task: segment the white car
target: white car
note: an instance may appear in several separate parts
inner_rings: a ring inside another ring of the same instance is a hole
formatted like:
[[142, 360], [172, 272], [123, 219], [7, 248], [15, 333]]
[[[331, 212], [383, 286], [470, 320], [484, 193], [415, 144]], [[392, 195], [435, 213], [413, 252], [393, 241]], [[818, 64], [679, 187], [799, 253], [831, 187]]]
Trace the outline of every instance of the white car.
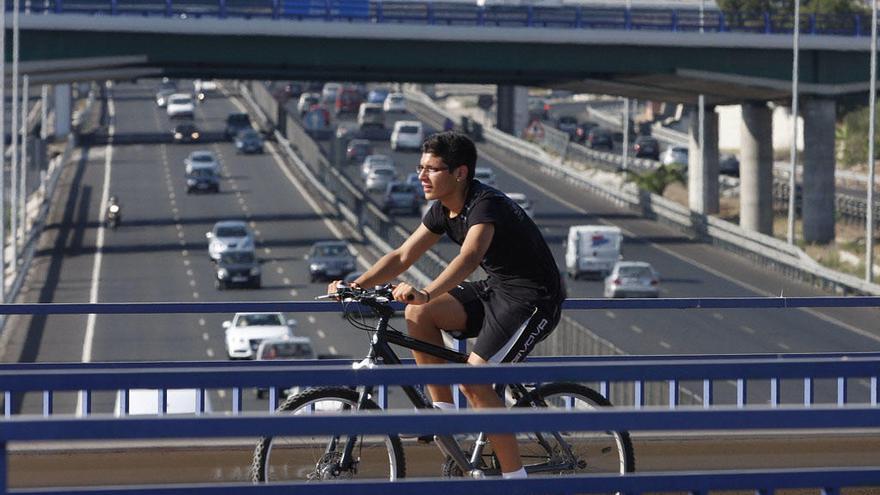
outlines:
[[425, 137], [423, 125], [420, 121], [407, 121], [403, 120], [395, 123], [390, 140], [391, 148], [396, 151], [403, 149], [419, 150]]
[[197, 97], [199, 101], [205, 100], [207, 96], [217, 91], [218, 89], [218, 84], [213, 80], [205, 80], [197, 79], [193, 81], [194, 92]]
[[209, 241], [208, 249], [210, 258], [214, 261], [218, 261], [223, 253], [230, 250], [253, 250], [255, 246], [253, 234], [244, 221], [231, 220], [233, 221], [221, 221], [216, 223], [211, 232], [206, 233], [206, 236]]
[[507, 196], [523, 209], [526, 214], [531, 218], [533, 218], [534, 212], [534, 208], [532, 203], [524, 193], [506, 193]]
[[216, 156], [213, 152], [206, 150], [199, 150], [191, 153], [188, 157], [184, 159], [185, 169], [185, 173], [188, 175], [192, 173], [195, 168], [203, 169], [210, 168], [216, 175], [220, 175], [220, 164]]
[[383, 192], [387, 189], [388, 185], [396, 180], [397, 176], [395, 167], [386, 165], [375, 165], [365, 180], [365, 190], [368, 192]]
[[658, 297], [660, 277], [649, 263], [636, 261], [618, 261], [604, 283], [604, 294], [605, 298], [646, 297], [654, 298]]
[[389, 93], [386, 97], [383, 103], [383, 108], [386, 113], [394, 113], [398, 112], [403, 113], [407, 111], [406, 104], [406, 99], [403, 93]]
[[376, 154], [374, 155], [369, 155], [365, 158], [361, 168], [361, 178], [366, 180], [374, 166], [389, 166], [394, 167], [393, 159], [386, 155]]
[[689, 158], [689, 151], [688, 147], [682, 146], [669, 146], [661, 155], [660, 160], [662, 164], [667, 166], [669, 165], [676, 164], [687, 165]]
[[232, 321], [224, 321], [222, 325], [225, 330], [225, 342], [229, 359], [254, 359], [257, 351], [263, 340], [294, 339], [294, 329], [298, 323], [293, 319], [286, 319], [282, 313], [236, 313]]
[[195, 107], [192, 96], [184, 93], [177, 93], [170, 96], [168, 99], [166, 107], [166, 112], [169, 118], [173, 119], [178, 118], [193, 118]]
[[307, 92], [301, 94], [298, 101], [297, 106], [297, 111], [301, 116], [308, 112], [313, 106], [319, 104], [321, 100], [321, 93]]
[[475, 168], [475, 174], [474, 178], [478, 180], [482, 183], [489, 186], [495, 187], [496, 183], [496, 177], [494, 172], [491, 168], [487, 167], [479, 167], [479, 166]]
[[[184, 389], [166, 389], [165, 410], [160, 412], [159, 408], [161, 389], [129, 389], [127, 401], [128, 407], [127, 415], [156, 415], [177, 414], [200, 414], [204, 412], [209, 413], [213, 411], [209, 393], [203, 395], [203, 403], [201, 409], [198, 404], [198, 396], [201, 390], [190, 388]], [[113, 414], [119, 418], [127, 414], [123, 410], [123, 391], [118, 391], [116, 397]]]

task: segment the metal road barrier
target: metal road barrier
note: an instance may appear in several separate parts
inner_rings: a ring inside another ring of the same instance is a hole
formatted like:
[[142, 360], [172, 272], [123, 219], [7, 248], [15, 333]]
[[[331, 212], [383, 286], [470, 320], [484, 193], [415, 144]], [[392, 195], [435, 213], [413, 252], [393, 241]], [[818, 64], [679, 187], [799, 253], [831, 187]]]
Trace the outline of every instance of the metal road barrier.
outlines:
[[[639, 190], [635, 184], [629, 183], [620, 188], [613, 188], [592, 180], [584, 174], [560, 163], [559, 159], [547, 153], [537, 145], [509, 135], [494, 128], [488, 128], [483, 130], [486, 142], [482, 149], [504, 160], [518, 160], [607, 199], [615, 204], [641, 213], [644, 217], [658, 220], [676, 227], [691, 236], [717, 245], [770, 267], [786, 275], [838, 293], [880, 295], [880, 285], [867, 282], [858, 277], [828, 269], [813, 260], [799, 248], [776, 238], [745, 229], [740, 226], [716, 217], [698, 214], [675, 202], [658, 195]], [[442, 109], [426, 95], [411, 84], [404, 88], [410, 110], [433, 125], [437, 125], [447, 118], [456, 117]]]
[[[475, 2], [437, 2], [384, 0], [164, 0], [142, 1], [120, 0], [51, 0], [21, 3], [21, 10], [36, 13], [174, 17], [253, 18], [401, 24], [587, 29], [631, 30], [679, 32], [734, 32], [764, 34], [788, 34], [792, 30], [793, 16], [786, 12], [771, 14], [767, 12], [729, 16], [718, 10], [707, 10], [702, 16], [697, 9], [641, 8], [620, 8], [596, 6], [548, 6], [487, 4], [479, 5]], [[870, 14], [805, 14], [800, 16], [801, 34], [809, 35], [870, 36]]]
[[[465, 431], [532, 431], [536, 422], [554, 431], [651, 431], [667, 434], [698, 431], [733, 432], [788, 431], [795, 436], [815, 429], [875, 429], [879, 423], [880, 353], [802, 355], [586, 357], [528, 359], [525, 363], [480, 367], [462, 365], [355, 368], [338, 360], [326, 365], [316, 361], [144, 363], [29, 363], [0, 365], [0, 383], [7, 415], [0, 422], [0, 493], [46, 494], [221, 493], [411, 493], [416, 488], [424, 494], [469, 493], [590, 493], [616, 491], [636, 493], [676, 490], [703, 493], [707, 490], [801, 488], [839, 489], [843, 487], [880, 486], [880, 470], [876, 467], [814, 469], [805, 468], [709, 471], [654, 471], [612, 475], [585, 475], [531, 478], [525, 481], [420, 479], [380, 482], [246, 484], [236, 483], [95, 487], [53, 487], [12, 490], [8, 488], [10, 442], [55, 442], [178, 439], [188, 439], [195, 445], [205, 438], [251, 438], [268, 435], [367, 434], [398, 433], [404, 424], [409, 433], [459, 433]], [[441, 383], [545, 383], [560, 381], [599, 383], [602, 391], [610, 384], [635, 389], [637, 400], [626, 407], [542, 411], [516, 410], [420, 412], [391, 408], [380, 414], [329, 414], [297, 416], [274, 414], [275, 399], [270, 400], [270, 411], [242, 411], [241, 400], [244, 390], [267, 386], [275, 398], [279, 383], [306, 386], [335, 386]], [[243, 302], [239, 303], [171, 303], [13, 304], [0, 306], [0, 314], [199, 314], [241, 311], [338, 312], [338, 302]], [[818, 298], [712, 298], [640, 300], [568, 300], [565, 307], [570, 310], [613, 308], [670, 310], [720, 308], [877, 307], [879, 297]], [[91, 394], [110, 392], [125, 397], [132, 389], [153, 389], [164, 396], [169, 389], [197, 389], [203, 399], [208, 390], [233, 389], [231, 410], [205, 410], [203, 404], [193, 413], [168, 415], [164, 399], [154, 417], [127, 415], [127, 401], [116, 418], [89, 409]], [[76, 417], [53, 411], [54, 395], [71, 391], [86, 395], [83, 414]], [[710, 392], [697, 408], [679, 405], [680, 383], [697, 380]], [[26, 394], [41, 394], [44, 415], [10, 414], [11, 403]], [[639, 393], [651, 381], [665, 383], [669, 391], [666, 401], [650, 408]], [[736, 400], [730, 404], [714, 400], [713, 386], [736, 382]], [[803, 396], [782, 402], [779, 384], [786, 379], [802, 383]], [[749, 400], [745, 387], [768, 381], [770, 394], [762, 400]], [[836, 392], [823, 399], [813, 393], [814, 385], [824, 380], [836, 383]], [[852, 393], [855, 387], [867, 388], [859, 394]]]

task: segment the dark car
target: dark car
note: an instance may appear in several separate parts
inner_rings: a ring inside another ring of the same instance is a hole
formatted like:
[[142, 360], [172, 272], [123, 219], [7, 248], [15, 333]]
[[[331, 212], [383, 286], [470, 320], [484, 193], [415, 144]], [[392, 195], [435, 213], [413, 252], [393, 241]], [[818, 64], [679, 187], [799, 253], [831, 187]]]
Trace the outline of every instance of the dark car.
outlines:
[[217, 193], [220, 189], [220, 178], [214, 168], [208, 167], [198, 167], [192, 169], [186, 176], [187, 193], [198, 192], [212, 192]]
[[568, 134], [573, 141], [575, 139], [578, 126], [578, 122], [576, 117], [572, 116], [562, 116], [557, 119], [556, 126], [557, 129]]
[[354, 139], [348, 142], [346, 150], [346, 157], [349, 163], [361, 163], [369, 155], [373, 153], [373, 147], [369, 140], [362, 139]]
[[725, 154], [720, 156], [719, 165], [719, 173], [725, 175], [736, 177], [740, 177], [740, 163], [736, 156], [731, 154]]
[[336, 94], [335, 105], [335, 111], [336, 115], [344, 114], [345, 113], [356, 114], [363, 100], [361, 93], [357, 89], [350, 87], [345, 87]]
[[643, 158], [648, 158], [654, 160], [659, 160], [660, 150], [660, 145], [656, 138], [648, 136], [638, 136], [633, 146], [633, 150], [636, 157]]
[[[391, 182], [386, 188], [382, 203], [382, 210], [387, 213], [395, 211], [402, 210], [412, 214], [418, 214], [422, 202], [422, 198], [418, 191], [417, 187], [411, 184], [402, 182]], [[422, 189], [420, 184], [418, 189]]]
[[185, 123], [180, 123], [175, 126], [172, 131], [172, 135], [174, 142], [178, 143], [183, 142], [195, 142], [200, 140], [201, 135], [195, 124], [191, 122], [183, 122]]
[[235, 136], [235, 145], [237, 153], [243, 153], [247, 154], [256, 153], [263, 153], [264, 142], [260, 133], [253, 129], [249, 128], [241, 131]]
[[311, 282], [322, 280], [332, 280], [341, 279], [356, 269], [356, 260], [347, 242], [343, 241], [321, 241], [314, 244], [310, 252], [306, 257], [309, 262], [309, 272]]
[[234, 286], [240, 286], [258, 289], [261, 287], [261, 270], [259, 262], [253, 250], [229, 250], [222, 253], [215, 267], [216, 271], [215, 275], [215, 286], [219, 291]]
[[598, 123], [586, 121], [578, 124], [575, 131], [575, 135], [572, 139], [577, 142], [583, 144], [586, 142], [588, 136], [590, 131], [594, 128], [598, 127]]
[[232, 113], [227, 116], [224, 135], [227, 140], [233, 139], [240, 131], [252, 128], [249, 115], [245, 113]]
[[595, 126], [589, 133], [586, 142], [587, 146], [592, 149], [600, 148], [604, 148], [610, 151], [613, 149], [613, 145], [612, 136], [610, 132], [604, 129]]

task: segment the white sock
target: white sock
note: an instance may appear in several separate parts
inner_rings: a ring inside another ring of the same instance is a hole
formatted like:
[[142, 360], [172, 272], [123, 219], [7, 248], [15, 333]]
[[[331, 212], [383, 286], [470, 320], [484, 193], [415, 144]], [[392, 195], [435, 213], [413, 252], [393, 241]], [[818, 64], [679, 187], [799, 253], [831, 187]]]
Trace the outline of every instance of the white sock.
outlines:
[[522, 467], [518, 470], [513, 472], [506, 473], [502, 473], [502, 479], [523, 479], [527, 478], [527, 474], [525, 469], [526, 468]]
[[452, 403], [446, 402], [433, 402], [433, 407], [437, 409], [446, 410], [454, 410], [456, 409], [456, 405]]

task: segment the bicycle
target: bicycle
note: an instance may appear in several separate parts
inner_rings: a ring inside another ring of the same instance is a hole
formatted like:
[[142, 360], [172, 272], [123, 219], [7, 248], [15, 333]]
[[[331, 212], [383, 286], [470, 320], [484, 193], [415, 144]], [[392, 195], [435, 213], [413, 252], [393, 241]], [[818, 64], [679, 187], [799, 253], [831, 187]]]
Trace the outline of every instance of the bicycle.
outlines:
[[[301, 480], [316, 481], [354, 478], [397, 479], [406, 477], [404, 447], [399, 435], [340, 435], [325, 437], [261, 438], [255, 449], [252, 466], [252, 481], [259, 482]], [[635, 471], [635, 462], [631, 439], [626, 431], [614, 432], [537, 432], [517, 435], [523, 464], [529, 474], [596, 473], [625, 473]], [[356, 327], [374, 332], [367, 357], [359, 364], [390, 365], [402, 363], [389, 344], [394, 344], [459, 363], [468, 362], [465, 354], [415, 339], [388, 326], [395, 309], [390, 307], [392, 286], [386, 285], [369, 290], [341, 286], [336, 296], [322, 296], [318, 298], [337, 297], [345, 303], [360, 303], [379, 317], [374, 329], [347, 311], [349, 322]], [[528, 387], [522, 384], [495, 386], [516, 407], [545, 407], [594, 408], [611, 406], [610, 402], [591, 388], [576, 383], [552, 383]], [[356, 389], [345, 387], [312, 388], [288, 397], [276, 410], [281, 413], [308, 414], [380, 409], [373, 399], [373, 386], [361, 386]], [[500, 475], [500, 466], [493, 452], [485, 453], [486, 433], [479, 433], [472, 445], [464, 449], [452, 435], [436, 435], [433, 439], [446, 457], [440, 472], [445, 477]], [[401, 386], [412, 405], [419, 409], [433, 408], [430, 401], [416, 386]]]

